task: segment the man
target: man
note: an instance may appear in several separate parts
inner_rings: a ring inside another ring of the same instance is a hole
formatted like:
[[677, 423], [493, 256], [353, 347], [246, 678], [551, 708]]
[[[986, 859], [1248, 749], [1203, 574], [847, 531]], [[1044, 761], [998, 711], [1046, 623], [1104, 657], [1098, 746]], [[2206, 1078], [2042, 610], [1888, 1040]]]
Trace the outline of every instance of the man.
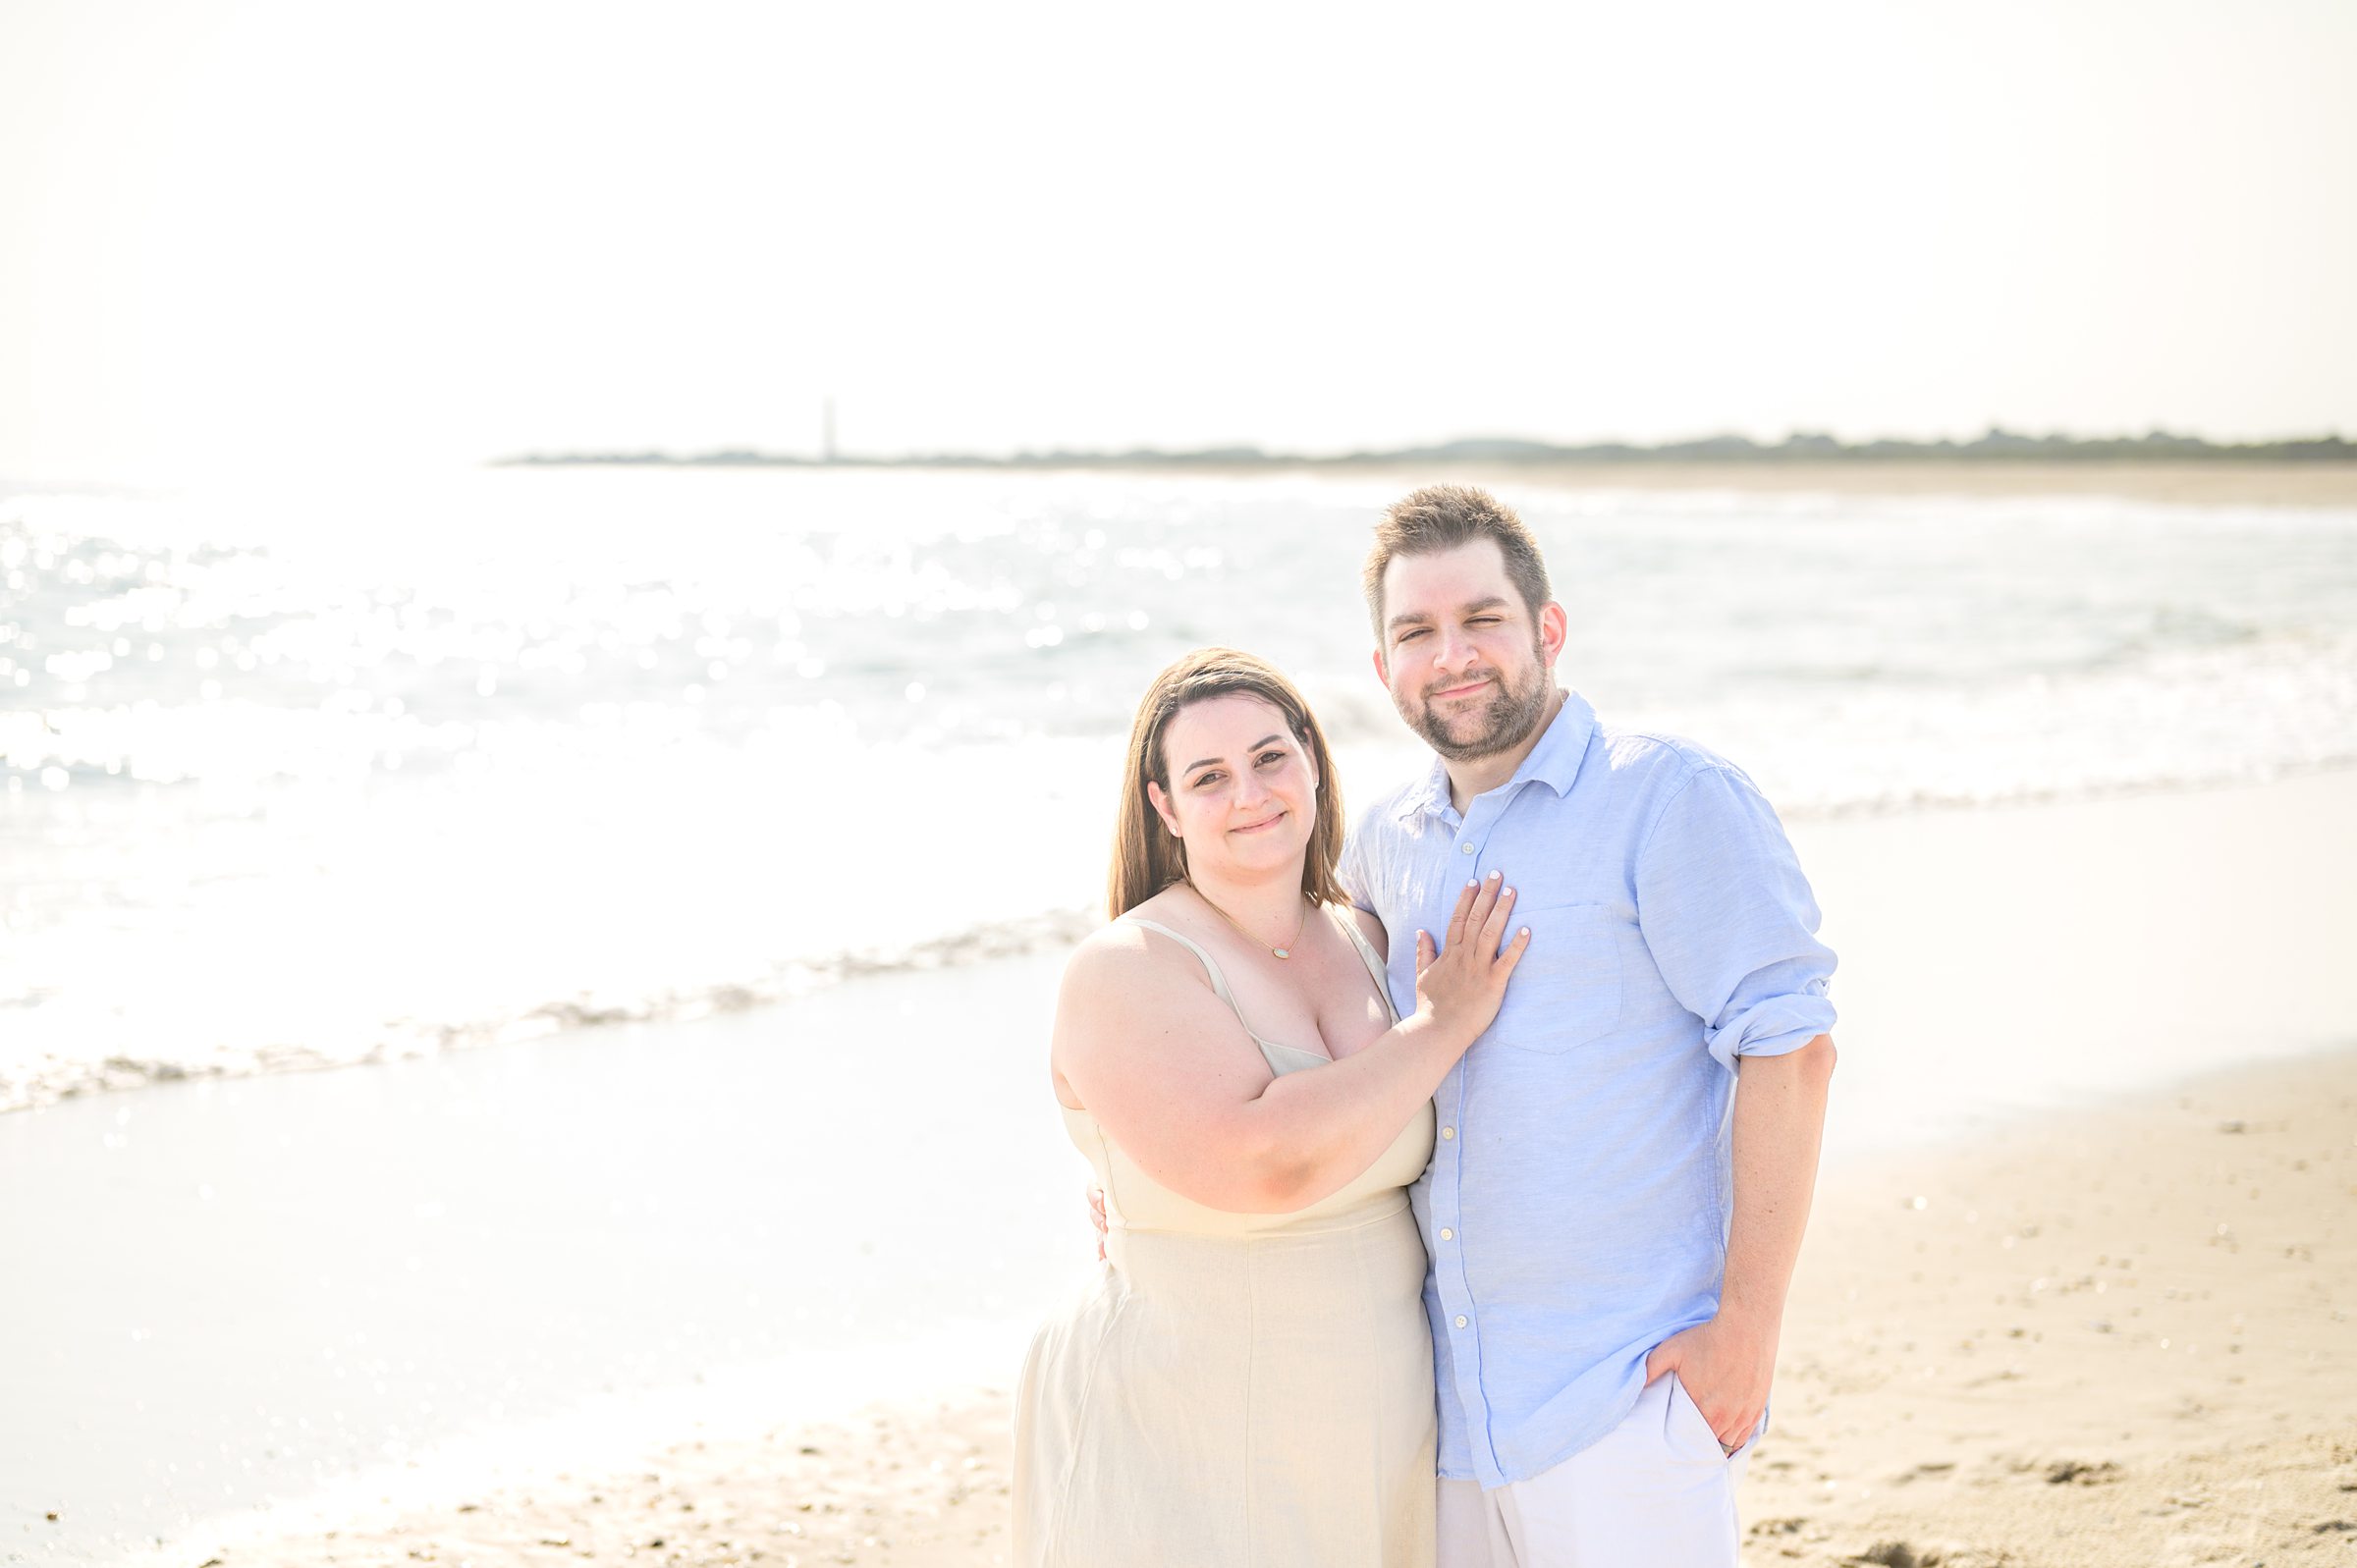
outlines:
[[1412, 1009], [1417, 930], [1439, 931], [1465, 883], [1502, 873], [1533, 937], [1497, 1020], [1439, 1089], [1436, 1157], [1411, 1196], [1432, 1264], [1426, 1282], [1441, 1420], [1439, 1528], [1441, 1568], [1732, 1568], [1739, 1558], [1734, 1496], [1752, 1439], [1763, 1428], [1784, 1300], [1811, 1198], [1834, 1050], [1826, 990], [1835, 955], [1815, 939], [1816, 905], [1775, 815], [1742, 772], [1686, 740], [1601, 727], [1587, 703], [1553, 682], [1567, 628], [1531, 534], [1511, 510], [1477, 488], [1434, 485], [1398, 502], [1380, 522], [1363, 580], [1377, 637], [1374, 665], [1401, 716], [1438, 753], [1432, 772], [1365, 811], [1343, 855], [1343, 883], [1388, 928], [1394, 1000]]

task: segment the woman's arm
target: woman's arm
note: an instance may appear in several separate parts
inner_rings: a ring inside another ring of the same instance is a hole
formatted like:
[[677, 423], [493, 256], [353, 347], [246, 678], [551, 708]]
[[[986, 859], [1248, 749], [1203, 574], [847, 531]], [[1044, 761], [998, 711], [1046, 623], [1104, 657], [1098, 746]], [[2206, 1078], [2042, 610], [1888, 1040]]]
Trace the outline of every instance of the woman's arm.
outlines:
[[1278, 1076], [1270, 1071], [1232, 1008], [1203, 983], [1199, 965], [1157, 949], [1140, 928], [1116, 924], [1088, 940], [1068, 967], [1059, 1002], [1053, 1050], [1055, 1067], [1112, 1138], [1156, 1181], [1196, 1202], [1232, 1213], [1280, 1213], [1300, 1209], [1338, 1190], [1373, 1163], [1492, 1018], [1529, 937], [1526, 930], [1504, 943], [1512, 894], [1494, 879], [1462, 895], [1437, 958], [1429, 936], [1419, 935], [1418, 1008], [1371, 1045], [1329, 1066]]

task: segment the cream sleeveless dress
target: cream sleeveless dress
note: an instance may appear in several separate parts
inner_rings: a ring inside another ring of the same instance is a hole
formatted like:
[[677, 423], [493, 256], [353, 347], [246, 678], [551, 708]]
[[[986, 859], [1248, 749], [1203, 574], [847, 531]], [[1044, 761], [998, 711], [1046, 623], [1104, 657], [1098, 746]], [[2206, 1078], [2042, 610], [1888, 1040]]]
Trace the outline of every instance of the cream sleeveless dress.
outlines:
[[[1432, 1568], [1436, 1431], [1431, 1344], [1421, 1298], [1426, 1257], [1403, 1192], [1431, 1159], [1434, 1118], [1422, 1108], [1370, 1168], [1337, 1193], [1293, 1214], [1248, 1215], [1209, 1210], [1152, 1181], [1082, 1110], [1063, 1109], [1068, 1133], [1091, 1163], [1106, 1196], [1108, 1261], [1075, 1308], [1038, 1332], [1023, 1372], [1015, 1408], [1014, 1562], [1033, 1568]], [[1324, 1054], [1252, 1036], [1278, 1075], [1329, 1066]], [[1221, 999], [1235, 1006], [1218, 964], [1199, 946], [1164, 926], [1136, 921], [1193, 950]], [[1339, 920], [1390, 1009], [1382, 962], [1348, 920]]]

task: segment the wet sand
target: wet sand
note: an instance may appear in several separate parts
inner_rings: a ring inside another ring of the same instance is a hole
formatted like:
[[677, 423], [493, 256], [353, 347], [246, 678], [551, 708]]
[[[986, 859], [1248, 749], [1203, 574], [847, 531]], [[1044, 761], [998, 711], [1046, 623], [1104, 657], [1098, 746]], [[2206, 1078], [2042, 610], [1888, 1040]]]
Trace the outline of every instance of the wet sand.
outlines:
[[1007, 1562], [1010, 1442], [1006, 1392], [977, 1389], [932, 1405], [880, 1406], [849, 1421], [783, 1429], [755, 1440], [684, 1443], [651, 1455], [635, 1469], [596, 1478], [553, 1477], [544, 1485], [484, 1493], [442, 1507], [355, 1522], [344, 1529], [229, 1546], [217, 1556], [220, 1566], [343, 1564], [548, 1565], [624, 1561], [669, 1564], [762, 1563], [794, 1568], [859, 1562], [924, 1568]]
[[[0, 1256], [28, 1261], [36, 1290], [0, 1294], [8, 1342], [36, 1348], [0, 1371], [0, 1562], [123, 1564], [159, 1536], [158, 1564], [635, 1561], [989, 1563], [1005, 1544], [1006, 1394], [1033, 1322], [1082, 1274], [1078, 1162], [1058, 1133], [1036, 1066], [1054, 954], [823, 991], [793, 1005], [683, 1026], [615, 1030], [354, 1071], [164, 1086], [12, 1117], [0, 1145], [0, 1193], [34, 1182], [78, 1201], [0, 1207]], [[1843, 1019], [1824, 1196], [1790, 1314], [1778, 1426], [1750, 1476], [1754, 1561], [1996, 1562], [2201, 1561], [2201, 1550], [2341, 1551], [2355, 1522], [2357, 1392], [2348, 1375], [2357, 1045], [2344, 981], [2357, 913], [2357, 772], [2182, 793], [1793, 824], [1828, 913]], [[917, 1075], [877, 1072], [877, 1048], [952, 1038]]]
[[[2357, 1552], [2357, 1050], [2227, 1073], [2104, 1109], [2048, 1113], [1980, 1148], [1865, 1160], [1835, 1172], [1823, 1197], [1791, 1301], [1772, 1431], [1758, 1448], [1744, 1496], [1748, 1561], [1755, 1565], [2103, 1565], [2346, 1563]], [[999, 1389], [872, 1410], [849, 1422], [778, 1429], [756, 1441], [675, 1445], [629, 1472], [521, 1487], [223, 1552], [222, 1564], [543, 1564], [585, 1562], [990, 1565], [1008, 1557], [1008, 1397]]]
[[[1751, 1468], [1744, 1503], [1751, 1564], [2019, 1565], [2357, 1562], [2357, 1035], [2340, 999], [2357, 891], [2357, 774], [2193, 793], [1806, 826], [1795, 838], [1842, 930], [1844, 1044], [1824, 1183], [1787, 1319], [1774, 1426]], [[781, 1419], [741, 1439], [645, 1448], [645, 1460], [337, 1515], [261, 1540], [188, 1530], [165, 1561], [183, 1565], [584, 1562], [991, 1565], [1007, 1553], [1008, 1393], [942, 1381], [940, 1396], [820, 1424]], [[1042, 1171], [1039, 1189], [1079, 1226], [1076, 1192]], [[521, 1448], [507, 1475], [546, 1477]]]

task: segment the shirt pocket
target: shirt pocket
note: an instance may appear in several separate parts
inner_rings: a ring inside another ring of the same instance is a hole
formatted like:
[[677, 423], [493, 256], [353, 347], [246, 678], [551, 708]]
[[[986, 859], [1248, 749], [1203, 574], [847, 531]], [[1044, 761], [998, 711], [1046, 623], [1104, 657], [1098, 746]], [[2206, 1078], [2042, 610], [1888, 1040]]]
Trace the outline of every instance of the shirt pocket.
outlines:
[[1513, 924], [1529, 926], [1533, 938], [1507, 986], [1501, 1009], [1485, 1038], [1492, 1043], [1538, 1054], [1561, 1054], [1617, 1031], [1622, 1023], [1621, 935], [1629, 926], [1614, 909], [1600, 904], [1566, 904], [1514, 909]]

